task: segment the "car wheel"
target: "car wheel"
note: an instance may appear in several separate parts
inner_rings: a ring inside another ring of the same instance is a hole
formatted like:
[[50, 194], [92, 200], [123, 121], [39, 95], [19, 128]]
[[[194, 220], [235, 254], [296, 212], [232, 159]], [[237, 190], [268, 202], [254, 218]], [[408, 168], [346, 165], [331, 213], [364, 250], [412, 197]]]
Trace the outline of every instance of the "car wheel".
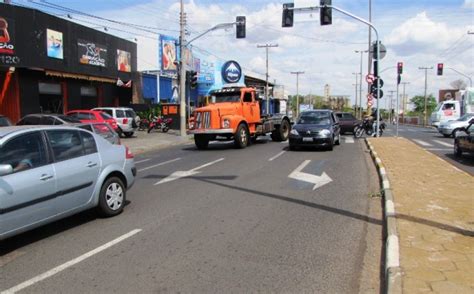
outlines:
[[457, 140], [455, 140], [454, 145], [454, 156], [459, 158], [460, 157], [462, 156], [462, 151], [460, 147], [459, 146], [459, 141]]
[[207, 149], [209, 142], [209, 138], [205, 135], [194, 135], [194, 139], [196, 147], [200, 150], [202, 150]]
[[132, 137], [134, 133], [135, 132], [124, 132], [124, 135], [128, 138]]
[[121, 179], [117, 177], [109, 177], [103, 184], [100, 191], [98, 209], [101, 215], [107, 217], [114, 216], [120, 214], [123, 210], [125, 204], [126, 196], [126, 190], [123, 183]]
[[292, 151], [296, 151], [296, 149], [297, 149], [295, 145], [291, 144], [289, 146], [289, 150]]
[[327, 150], [332, 151], [334, 147], [334, 136], [333, 138], [329, 144], [327, 148]]
[[249, 132], [247, 128], [244, 124], [240, 124], [237, 129], [237, 131], [234, 138], [234, 142], [235, 146], [239, 149], [242, 149], [248, 146], [250, 137]]
[[335, 145], [340, 145], [340, 134], [338, 134], [337, 139], [335, 142]]

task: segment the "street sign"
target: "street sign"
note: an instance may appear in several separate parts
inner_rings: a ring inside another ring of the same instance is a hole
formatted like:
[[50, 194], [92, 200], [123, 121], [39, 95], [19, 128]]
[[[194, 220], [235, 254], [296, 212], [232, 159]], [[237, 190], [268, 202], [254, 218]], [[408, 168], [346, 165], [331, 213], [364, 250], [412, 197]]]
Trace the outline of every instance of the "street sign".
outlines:
[[379, 45], [380, 47], [379, 51], [380, 55], [378, 59], [376, 55], [377, 48], [377, 44], [374, 42], [371, 47], [370, 50], [370, 54], [372, 54], [373, 58], [377, 60], [379, 60], [383, 59], [386, 55], [387, 51], [385, 46], [379, 41]]
[[366, 82], [370, 84], [372, 84], [375, 79], [374, 75], [370, 74], [367, 74], [366, 77]]
[[375, 79], [373, 83], [373, 85], [377, 86], [375, 85], [377, 85], [377, 80], [379, 80], [379, 87], [382, 88], [384, 84], [384, 81], [381, 79]]
[[383, 92], [381, 88], [379, 91], [379, 93], [380, 97], [377, 96], [377, 91], [372, 92], [372, 96], [376, 99], [382, 98], [384, 93]]

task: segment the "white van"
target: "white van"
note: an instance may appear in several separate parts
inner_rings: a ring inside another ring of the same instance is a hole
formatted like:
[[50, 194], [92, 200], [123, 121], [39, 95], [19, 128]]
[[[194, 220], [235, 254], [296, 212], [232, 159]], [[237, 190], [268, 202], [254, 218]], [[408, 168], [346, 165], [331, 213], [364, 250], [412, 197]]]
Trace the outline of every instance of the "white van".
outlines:
[[430, 119], [431, 121], [431, 125], [438, 128], [440, 125], [440, 123], [458, 119], [461, 115], [461, 106], [459, 101], [455, 100], [447, 100], [439, 103], [436, 108], [431, 115]]

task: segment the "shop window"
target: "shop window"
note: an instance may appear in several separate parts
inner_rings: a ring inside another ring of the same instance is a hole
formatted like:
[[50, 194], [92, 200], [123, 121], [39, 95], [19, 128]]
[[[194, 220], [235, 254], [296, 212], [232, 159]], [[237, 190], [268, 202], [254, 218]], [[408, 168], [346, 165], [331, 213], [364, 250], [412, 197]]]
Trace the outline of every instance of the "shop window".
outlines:
[[38, 85], [39, 89], [39, 93], [42, 94], [56, 95], [60, 95], [62, 94], [61, 85], [59, 84], [49, 83], [45, 83], [39, 82]]
[[80, 91], [81, 96], [96, 97], [97, 97], [97, 89], [96, 87], [88, 86], [81, 86]]

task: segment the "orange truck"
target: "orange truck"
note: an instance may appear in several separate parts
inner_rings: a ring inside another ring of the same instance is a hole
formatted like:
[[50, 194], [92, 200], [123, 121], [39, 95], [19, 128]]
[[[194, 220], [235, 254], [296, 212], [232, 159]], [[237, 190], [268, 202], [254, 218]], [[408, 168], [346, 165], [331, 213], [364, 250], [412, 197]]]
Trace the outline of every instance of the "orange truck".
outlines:
[[236, 148], [245, 148], [259, 136], [270, 134], [273, 141], [287, 141], [291, 127], [291, 121], [289, 117], [284, 114], [280, 114], [262, 115], [261, 108], [262, 99], [258, 101], [255, 88], [241, 87], [225, 87], [221, 89], [215, 90], [210, 93], [211, 101], [209, 105], [196, 109], [193, 114], [189, 122], [189, 133], [194, 135], [195, 146], [199, 149], [206, 149], [210, 141], [217, 140], [233, 140]]

